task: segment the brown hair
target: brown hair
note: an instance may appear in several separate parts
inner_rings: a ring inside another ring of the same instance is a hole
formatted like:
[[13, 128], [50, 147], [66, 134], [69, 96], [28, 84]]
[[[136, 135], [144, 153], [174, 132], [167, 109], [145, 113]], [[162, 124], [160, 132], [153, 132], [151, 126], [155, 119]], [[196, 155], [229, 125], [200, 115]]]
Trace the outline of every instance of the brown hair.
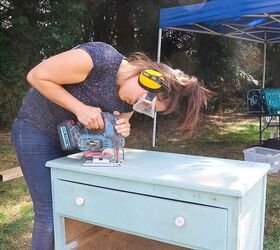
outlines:
[[152, 61], [149, 57], [142, 53], [137, 52], [137, 53], [132, 54], [126, 59], [130, 64], [134, 65], [136, 69], [133, 73], [133, 76], [140, 74], [144, 69], [152, 69], [158, 71], [163, 75], [165, 82], [171, 89], [169, 93], [165, 90], [164, 90], [158, 94], [158, 100], [167, 103], [167, 109], [163, 112], [166, 114], [175, 113], [178, 119], [179, 125], [177, 129], [181, 132], [182, 136], [187, 137], [191, 136], [197, 124], [201, 110], [207, 104], [207, 100], [215, 94], [211, 91], [205, 88], [202, 83], [195, 76], [191, 76], [186, 74], [180, 70], [175, 70], [165, 64]]

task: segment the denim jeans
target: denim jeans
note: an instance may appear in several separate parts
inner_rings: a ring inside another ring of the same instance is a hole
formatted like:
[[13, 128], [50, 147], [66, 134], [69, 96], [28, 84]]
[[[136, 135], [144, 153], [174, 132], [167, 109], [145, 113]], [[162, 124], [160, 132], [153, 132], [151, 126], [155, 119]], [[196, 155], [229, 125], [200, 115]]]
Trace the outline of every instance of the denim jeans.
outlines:
[[45, 167], [46, 161], [65, 156], [65, 154], [61, 149], [59, 139], [46, 134], [31, 124], [22, 120], [16, 119], [12, 126], [12, 139], [15, 146], [19, 163], [25, 179], [33, 202], [34, 212], [35, 214], [32, 237], [32, 250], [54, 250], [54, 239], [52, 207], [51, 181], [49, 168]]

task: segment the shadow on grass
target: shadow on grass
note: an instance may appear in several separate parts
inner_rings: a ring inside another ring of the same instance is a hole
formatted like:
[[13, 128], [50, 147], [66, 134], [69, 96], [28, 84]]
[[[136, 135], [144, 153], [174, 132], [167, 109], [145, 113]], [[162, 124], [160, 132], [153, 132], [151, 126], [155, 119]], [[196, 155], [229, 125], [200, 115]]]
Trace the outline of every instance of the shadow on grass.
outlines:
[[[269, 177], [268, 180], [267, 190], [266, 205], [266, 209], [265, 228], [266, 234], [271, 235], [273, 235], [275, 231], [278, 232], [278, 242], [280, 243], [280, 226], [279, 228], [280, 222], [280, 182], [279, 180], [280, 174], [277, 174], [278, 178], [273, 177]], [[279, 250], [280, 250], [280, 244], [279, 245]]]
[[0, 183], [0, 192], [1, 200], [0, 205], [5, 205], [14, 204], [14, 205], [20, 202], [20, 201], [28, 199], [30, 202], [31, 198], [30, 200], [28, 189], [25, 180], [21, 177], [16, 179], [5, 182]]
[[22, 249], [22, 248], [18, 246], [20, 244], [19, 235], [32, 227], [34, 214], [33, 213], [32, 207], [28, 205], [29, 206], [25, 206], [21, 207], [20, 211], [20, 215], [21, 216], [16, 219], [9, 222], [4, 223], [0, 223], [0, 248], [1, 250], [14, 249]]
[[277, 227], [269, 237], [266, 237], [265, 241], [264, 242], [264, 250], [280, 250], [280, 227]]
[[33, 210], [30, 197], [28, 191], [26, 184], [23, 178], [18, 178], [6, 182], [0, 183], [0, 194], [1, 198], [0, 207], [0, 250], [12, 250], [17, 249], [26, 250], [30, 248], [26, 242], [30, 242], [30, 237], [26, 241], [26, 236], [30, 231], [32, 226], [33, 218]]
[[[1, 161], [0, 167], [0, 171], [3, 170], [18, 166], [18, 164], [14, 147], [10, 146], [7, 146], [3, 145], [5, 146], [0, 146], [0, 163]], [[1, 137], [0, 139], [1, 141]]]

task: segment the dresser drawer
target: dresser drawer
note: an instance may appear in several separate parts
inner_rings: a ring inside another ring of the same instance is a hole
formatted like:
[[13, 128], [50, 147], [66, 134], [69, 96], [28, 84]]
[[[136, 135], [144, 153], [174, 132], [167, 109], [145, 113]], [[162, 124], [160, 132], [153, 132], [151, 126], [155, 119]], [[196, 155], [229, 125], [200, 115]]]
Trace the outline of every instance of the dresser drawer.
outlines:
[[225, 209], [161, 198], [97, 187], [60, 180], [54, 181], [54, 206], [55, 212], [67, 217], [67, 216], [86, 221], [94, 224], [151, 238], [168, 242], [173, 244], [189, 247], [207, 249], [226, 249], [227, 219], [227, 210]]

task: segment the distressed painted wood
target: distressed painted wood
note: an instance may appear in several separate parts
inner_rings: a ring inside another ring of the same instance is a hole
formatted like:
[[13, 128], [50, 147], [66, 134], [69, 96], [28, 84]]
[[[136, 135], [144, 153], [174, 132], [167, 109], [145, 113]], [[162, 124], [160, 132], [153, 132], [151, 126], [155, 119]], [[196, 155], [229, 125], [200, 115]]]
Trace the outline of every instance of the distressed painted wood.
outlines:
[[67, 217], [111, 229], [191, 249], [259, 250], [263, 248], [263, 238], [266, 180], [266, 175], [270, 165], [266, 164], [187, 155], [130, 149], [126, 149], [125, 156], [125, 164], [121, 167], [83, 167], [79, 154], [47, 162], [52, 172], [52, 183], [54, 206], [54, 216], [56, 249], [66, 249], [64, 218]]
[[2, 182], [10, 180], [15, 178], [22, 177], [23, 175], [21, 170], [20, 167], [16, 167], [9, 169], [0, 171], [0, 182]]
[[[156, 250], [188, 250], [185, 248], [180, 247], [141, 237], [100, 227], [92, 224], [90, 229], [80, 235], [72, 241], [67, 244], [66, 248], [70, 249], [81, 250], [92, 250], [96, 249], [101, 250], [145, 250], [149, 249]], [[73, 222], [78, 227], [82, 227], [85, 223], [73, 220], [67, 219], [65, 220]], [[66, 228], [68, 229], [69, 224], [66, 222]], [[66, 231], [66, 236], [68, 233]]]

